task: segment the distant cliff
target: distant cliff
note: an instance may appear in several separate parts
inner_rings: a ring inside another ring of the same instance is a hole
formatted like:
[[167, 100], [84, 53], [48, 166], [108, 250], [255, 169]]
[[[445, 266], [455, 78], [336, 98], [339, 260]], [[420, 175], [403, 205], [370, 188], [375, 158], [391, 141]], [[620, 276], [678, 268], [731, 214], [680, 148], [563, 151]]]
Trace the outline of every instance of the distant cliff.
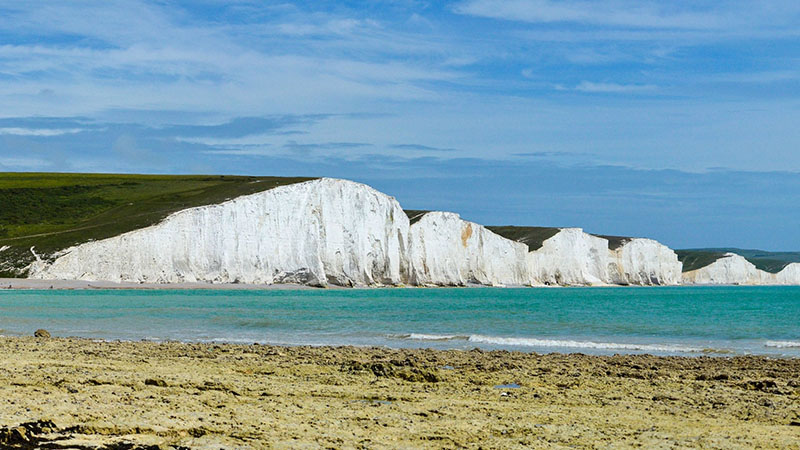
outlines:
[[683, 273], [683, 284], [725, 284], [748, 285], [795, 285], [800, 284], [800, 263], [789, 263], [776, 273], [772, 273], [758, 268], [751, 261], [740, 255], [733, 253], [727, 253], [707, 266]]

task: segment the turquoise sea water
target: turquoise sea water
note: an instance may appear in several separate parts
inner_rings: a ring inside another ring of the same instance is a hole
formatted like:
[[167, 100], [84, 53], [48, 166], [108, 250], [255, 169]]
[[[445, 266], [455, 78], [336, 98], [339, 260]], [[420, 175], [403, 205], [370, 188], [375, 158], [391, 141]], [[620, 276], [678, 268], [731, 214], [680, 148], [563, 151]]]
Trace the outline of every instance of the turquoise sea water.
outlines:
[[640, 353], [693, 355], [761, 354], [800, 357], [800, 287], [677, 287], [625, 288], [534, 288], [516, 289], [486, 288], [434, 289], [292, 290], [236, 291], [222, 290], [0, 291], [0, 335], [31, 335], [36, 328], [45, 328], [56, 336], [79, 336], [98, 339], [207, 341], [253, 343], [332, 345], [369, 345], [469, 349], [473, 347], [543, 352]]

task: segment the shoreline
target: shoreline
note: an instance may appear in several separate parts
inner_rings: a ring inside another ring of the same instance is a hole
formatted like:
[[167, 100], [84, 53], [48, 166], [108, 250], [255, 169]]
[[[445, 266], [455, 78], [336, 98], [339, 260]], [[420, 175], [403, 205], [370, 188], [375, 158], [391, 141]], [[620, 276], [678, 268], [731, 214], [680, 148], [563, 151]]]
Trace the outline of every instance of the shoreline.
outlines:
[[23, 278], [0, 278], [0, 290], [139, 290], [304, 290], [327, 289], [348, 289], [336, 286], [322, 288], [297, 284], [271, 284], [257, 285], [253, 284], [193, 282], [161, 284], [157, 283], [144, 283], [100, 281], [66, 280], [46, 280]]
[[0, 290], [178, 290], [338, 290], [403, 289], [497, 288], [504, 289], [555, 288], [645, 288], [706, 287], [798, 287], [799, 285], [758, 284], [688, 284], [643, 286], [645, 285], [617, 285], [613, 284], [593, 285], [543, 285], [527, 286], [523, 285], [505, 286], [495, 286], [471, 284], [464, 286], [413, 286], [409, 285], [385, 286], [362, 286], [350, 287], [331, 285], [324, 287], [285, 283], [270, 284], [220, 283], [198, 282], [172, 283], [148, 283], [74, 280], [49, 280], [22, 278], [0, 278]]
[[316, 447], [425, 448], [458, 447], [465, 448], [643, 446], [798, 448], [800, 433], [800, 359], [773, 359], [756, 356], [730, 357], [659, 357], [648, 355], [591, 356], [579, 354], [532, 354], [516, 352], [344, 347], [291, 347], [260, 345], [164, 342], [103, 342], [72, 338], [2, 337], [0, 345], [0, 444], [5, 432], [26, 423], [46, 424], [47, 434], [29, 424], [27, 435], [38, 442], [89, 448], [127, 443], [137, 446], [161, 445], [165, 448], [281, 448]]

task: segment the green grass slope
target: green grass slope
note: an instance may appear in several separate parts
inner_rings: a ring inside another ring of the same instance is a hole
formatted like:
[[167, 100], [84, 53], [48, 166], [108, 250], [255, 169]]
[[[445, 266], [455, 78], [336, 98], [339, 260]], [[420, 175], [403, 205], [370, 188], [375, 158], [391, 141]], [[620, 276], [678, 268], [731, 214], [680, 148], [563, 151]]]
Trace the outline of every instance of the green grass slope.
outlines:
[[229, 199], [311, 179], [306, 178], [230, 176], [123, 175], [113, 174], [4, 173], [0, 173], [0, 248], [10, 247], [0, 253], [0, 277], [24, 276], [23, 269], [34, 259], [29, 250], [34, 245], [39, 255], [49, 255], [64, 248], [89, 241], [103, 239], [155, 224], [170, 214], [183, 209], [223, 202]]
[[714, 262], [728, 253], [735, 253], [742, 256], [761, 270], [771, 273], [777, 273], [790, 264], [796, 262], [800, 262], [800, 252], [771, 252], [758, 250], [731, 248], [708, 248], [704, 249], [688, 249], [676, 251], [681, 262], [683, 262], [683, 271], [685, 272], [702, 268]]
[[411, 225], [416, 223], [426, 214], [432, 211], [426, 210], [404, 210], [404, 211], [408, 218]]
[[609, 250], [616, 250], [620, 248], [624, 245], [629, 242], [635, 238], [621, 236], [601, 235], [593, 234], [593, 236], [599, 237], [605, 239], [609, 242]]
[[529, 251], [535, 251], [542, 247], [544, 241], [557, 234], [561, 228], [545, 227], [511, 226], [486, 226], [487, 229], [505, 238], [526, 244], [528, 247]]

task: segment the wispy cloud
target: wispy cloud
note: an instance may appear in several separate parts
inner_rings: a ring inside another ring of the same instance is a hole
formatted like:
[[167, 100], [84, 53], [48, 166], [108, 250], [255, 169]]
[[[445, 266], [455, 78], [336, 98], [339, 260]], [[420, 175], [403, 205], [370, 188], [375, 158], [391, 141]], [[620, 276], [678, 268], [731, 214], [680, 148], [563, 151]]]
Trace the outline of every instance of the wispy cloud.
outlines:
[[457, 151], [457, 149], [448, 147], [435, 147], [426, 145], [416, 144], [392, 144], [390, 148], [402, 150], [420, 151], [427, 152], [452, 152]]
[[52, 167], [48, 161], [42, 159], [18, 157], [0, 157], [0, 168], [7, 170], [25, 171], [26, 170], [38, 170]]
[[78, 128], [68, 129], [53, 129], [31, 128], [0, 128], [0, 135], [34, 136], [55, 136], [65, 134], [71, 134], [85, 131], [85, 129]]
[[300, 143], [296, 141], [288, 141], [282, 147], [293, 152], [299, 152], [304, 153], [325, 150], [343, 150], [360, 149], [372, 147], [372, 144], [356, 142], [328, 142], [306, 143]]
[[239, 117], [221, 124], [205, 125], [168, 125], [155, 132], [158, 134], [180, 138], [194, 137], [199, 138], [207, 137], [224, 139], [229, 138], [236, 138], [278, 132], [290, 127], [306, 126], [331, 116], [324, 114], [315, 114], [313, 115], [287, 115], [268, 117]]
[[613, 83], [599, 83], [587, 81], [583, 81], [573, 88], [573, 89], [577, 91], [591, 93], [636, 93], [652, 91], [658, 88], [654, 85], [623, 84]]
[[650, 0], [609, 0], [600, 2], [581, 0], [468, 0], [457, 5], [455, 9], [458, 13], [491, 18], [536, 23], [547, 23], [568, 22], [593, 25], [664, 29], [668, 28], [705, 30], [710, 29], [719, 29], [732, 25], [744, 25], [750, 27], [761, 25], [772, 26], [791, 23], [789, 16], [796, 16], [800, 11], [800, 7], [794, 2], [782, 0], [767, 0], [760, 2], [738, 1], [727, 1], [712, 3], [684, 2], [665, 2]]

